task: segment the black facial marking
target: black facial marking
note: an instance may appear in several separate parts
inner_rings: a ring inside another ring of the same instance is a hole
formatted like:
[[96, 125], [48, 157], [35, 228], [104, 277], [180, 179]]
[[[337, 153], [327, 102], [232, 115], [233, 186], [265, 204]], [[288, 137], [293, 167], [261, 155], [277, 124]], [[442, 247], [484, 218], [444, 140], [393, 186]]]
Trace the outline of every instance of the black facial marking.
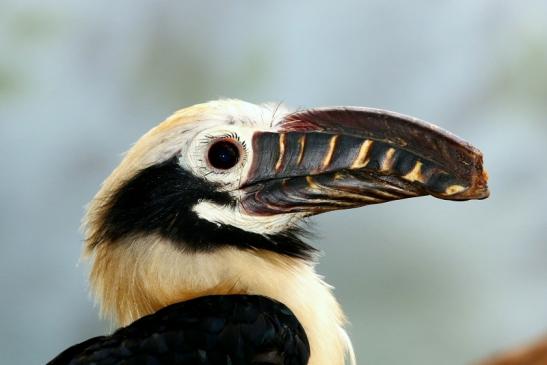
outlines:
[[93, 246], [108, 243], [114, 243], [123, 237], [144, 235], [155, 233], [170, 240], [179, 247], [198, 251], [210, 251], [226, 245], [247, 249], [264, 249], [294, 257], [310, 259], [316, 250], [299, 237], [306, 232], [297, 227], [274, 235], [263, 235], [246, 231], [234, 226], [214, 223], [199, 217], [191, 208], [203, 200], [226, 206], [235, 206], [236, 202], [228, 192], [218, 192], [218, 185], [198, 177], [182, 168], [175, 156], [169, 160], [142, 170], [110, 195], [102, 207], [102, 217], [95, 235], [88, 238]]

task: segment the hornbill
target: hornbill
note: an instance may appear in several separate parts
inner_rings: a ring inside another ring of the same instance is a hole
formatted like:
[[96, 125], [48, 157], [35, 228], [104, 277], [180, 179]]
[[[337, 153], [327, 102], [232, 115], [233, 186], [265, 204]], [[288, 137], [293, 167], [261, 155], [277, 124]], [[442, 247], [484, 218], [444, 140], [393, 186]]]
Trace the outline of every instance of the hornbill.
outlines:
[[481, 152], [457, 137], [433, 125], [397, 113], [362, 107], [317, 108], [292, 112], [278, 104], [257, 105], [237, 100], [217, 100], [180, 110], [143, 136], [128, 152], [121, 163], [106, 180], [90, 204], [84, 221], [85, 233], [84, 256], [92, 261], [90, 285], [103, 313], [123, 327], [109, 336], [97, 337], [69, 348], [49, 364], [287, 364], [338, 365], [354, 358], [351, 343], [344, 329], [345, 317], [329, 286], [314, 270], [318, 251], [307, 243], [302, 223], [306, 217], [325, 212], [426, 195], [449, 200], [483, 199], [489, 195]]

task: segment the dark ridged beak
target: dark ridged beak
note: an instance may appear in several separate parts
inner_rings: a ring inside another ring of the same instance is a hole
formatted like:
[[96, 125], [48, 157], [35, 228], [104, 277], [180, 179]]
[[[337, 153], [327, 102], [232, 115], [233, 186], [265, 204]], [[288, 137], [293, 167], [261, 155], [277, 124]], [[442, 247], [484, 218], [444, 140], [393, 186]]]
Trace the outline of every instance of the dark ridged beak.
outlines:
[[366, 108], [327, 108], [302, 111], [287, 116], [278, 127], [280, 132], [256, 132], [253, 137], [253, 159], [247, 179], [243, 185], [242, 207], [249, 213], [267, 215], [294, 212], [304, 212], [310, 215], [332, 210], [350, 208], [400, 199], [428, 195], [449, 200], [483, 199], [488, 197], [487, 174], [483, 168], [481, 152], [463, 140], [435, 126], [414, 118], [386, 111]]

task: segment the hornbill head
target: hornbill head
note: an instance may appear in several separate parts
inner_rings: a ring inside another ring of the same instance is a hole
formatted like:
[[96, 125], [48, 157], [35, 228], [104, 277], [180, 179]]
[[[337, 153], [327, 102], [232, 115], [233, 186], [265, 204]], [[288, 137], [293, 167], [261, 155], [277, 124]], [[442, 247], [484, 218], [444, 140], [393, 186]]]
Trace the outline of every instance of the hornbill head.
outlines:
[[265, 295], [281, 301], [294, 311], [308, 333], [313, 357], [321, 350], [333, 354], [331, 364], [337, 363], [335, 350], [328, 336], [335, 336], [342, 350], [348, 345], [342, 328], [343, 316], [327, 285], [314, 273], [313, 262], [315, 249], [304, 241], [300, 224], [305, 217], [333, 210], [345, 209], [424, 195], [450, 200], [482, 199], [488, 197], [487, 178], [479, 151], [453, 135], [425, 122], [395, 113], [374, 109], [354, 107], [314, 109], [292, 112], [277, 104], [256, 105], [236, 100], [222, 100], [194, 106], [177, 112], [145, 135], [134, 145], [91, 202], [85, 222], [86, 232], [85, 253], [93, 259], [91, 284], [104, 313], [113, 315], [122, 325], [172, 303], [208, 294], [247, 293]]

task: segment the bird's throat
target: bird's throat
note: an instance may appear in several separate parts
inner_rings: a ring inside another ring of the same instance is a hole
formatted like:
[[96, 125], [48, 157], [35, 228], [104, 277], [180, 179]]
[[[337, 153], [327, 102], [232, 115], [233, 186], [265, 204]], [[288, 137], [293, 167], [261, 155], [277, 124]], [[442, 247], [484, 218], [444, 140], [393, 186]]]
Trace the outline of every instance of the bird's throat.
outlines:
[[127, 325], [139, 318], [172, 304], [207, 295], [251, 294], [265, 296], [282, 302], [292, 310], [306, 331], [311, 349], [310, 365], [343, 364], [345, 356], [352, 349], [343, 327], [345, 318], [329, 287], [315, 272], [313, 263], [263, 250], [244, 250], [228, 247], [209, 252], [183, 252], [159, 236], [150, 236], [111, 246], [108, 250], [98, 246], [91, 255], [93, 263], [90, 280], [93, 291], [101, 307], [102, 314], [122, 326]]

